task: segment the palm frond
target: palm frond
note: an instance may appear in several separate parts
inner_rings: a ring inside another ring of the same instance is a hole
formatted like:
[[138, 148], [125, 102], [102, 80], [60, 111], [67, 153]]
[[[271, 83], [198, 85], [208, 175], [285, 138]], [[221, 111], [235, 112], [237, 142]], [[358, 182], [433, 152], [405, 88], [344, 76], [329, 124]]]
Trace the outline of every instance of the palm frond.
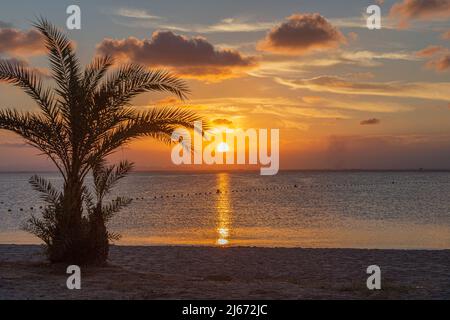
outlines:
[[127, 161], [123, 161], [116, 165], [107, 166], [105, 161], [99, 161], [99, 163], [94, 166], [93, 171], [94, 184], [97, 195], [97, 199], [101, 202], [105, 195], [111, 191], [119, 181], [125, 177], [133, 168], [133, 164]]
[[173, 142], [171, 138], [173, 131], [179, 127], [194, 128], [194, 121], [202, 121], [202, 117], [191, 111], [186, 109], [166, 107], [168, 108], [154, 108], [144, 112], [136, 113], [128, 122], [121, 124], [114, 129], [104, 134], [103, 138], [95, 147], [92, 152], [86, 160], [87, 164], [93, 165], [103, 158], [111, 154], [118, 148], [134, 139], [146, 136], [148, 136], [168, 144]]
[[82, 191], [82, 199], [88, 211], [93, 211], [95, 207], [94, 198], [92, 194], [86, 186], [83, 186]]
[[55, 119], [57, 116], [57, 110], [54, 101], [54, 95], [51, 89], [44, 89], [42, 80], [35, 71], [29, 69], [21, 63], [16, 63], [5, 60], [0, 60], [0, 80], [2, 80], [12, 84], [20, 88], [37, 102], [43, 112], [51, 119]]
[[122, 236], [119, 234], [114, 232], [108, 231], [107, 233], [107, 237], [109, 241], [116, 241], [120, 240]]
[[19, 112], [15, 110], [5, 109], [0, 111], [0, 129], [8, 130], [16, 133], [25, 139], [27, 143], [35, 147], [41, 151], [51, 159], [65, 177], [63, 168], [67, 168], [69, 162], [67, 144], [61, 144], [60, 142], [61, 136], [55, 132], [63, 128], [59, 128], [57, 123], [53, 123], [35, 114], [28, 112]]
[[50, 246], [53, 238], [54, 230], [54, 226], [50, 222], [43, 219], [40, 219], [33, 215], [22, 225], [22, 230], [23, 230], [32, 234], [44, 241], [47, 246]]
[[41, 193], [41, 199], [50, 204], [54, 206], [58, 206], [60, 202], [62, 194], [54, 188], [52, 184], [47, 180], [37, 175], [35, 175], [30, 178], [29, 183], [32, 185], [33, 189]]
[[161, 70], [149, 71], [142, 66], [134, 64], [129, 64], [122, 66], [105, 80], [100, 86], [95, 98], [96, 104], [100, 106], [106, 106], [110, 108], [116, 108], [128, 105], [134, 97], [142, 93], [152, 91], [164, 91], [172, 93], [181, 99], [185, 98], [189, 91], [185, 82], [179, 79], [166, 71]]
[[62, 98], [68, 103], [73, 98], [70, 93], [78, 88], [80, 76], [80, 67], [79, 62], [76, 56], [71, 42], [64, 33], [60, 32], [54, 25], [44, 18], [39, 18], [33, 26], [44, 36], [46, 48], [47, 48], [53, 77], [58, 85], [59, 89], [57, 91]]
[[102, 206], [102, 212], [104, 220], [106, 221], [110, 220], [113, 216], [113, 215], [117, 213], [132, 203], [132, 199], [123, 197], [118, 197], [114, 199], [114, 200], [107, 204]]
[[113, 65], [114, 61], [111, 56], [103, 56], [101, 57], [96, 57], [86, 68], [84, 72], [83, 81], [83, 85], [87, 93], [93, 92], [97, 87], [102, 79], [105, 75], [109, 68]]

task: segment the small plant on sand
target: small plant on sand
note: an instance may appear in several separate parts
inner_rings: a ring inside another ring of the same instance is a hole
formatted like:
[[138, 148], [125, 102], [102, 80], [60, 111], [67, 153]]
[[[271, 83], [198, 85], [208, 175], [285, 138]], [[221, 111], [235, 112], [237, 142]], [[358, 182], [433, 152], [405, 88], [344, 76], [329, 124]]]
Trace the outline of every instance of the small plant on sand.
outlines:
[[[164, 71], [147, 69], [141, 65], [131, 64], [119, 66], [112, 72], [107, 71], [115, 64], [110, 56], [98, 57], [82, 71], [71, 41], [47, 20], [40, 18], [34, 26], [41, 33], [48, 51], [52, 77], [56, 85], [54, 88], [46, 88], [38, 73], [22, 64], [9, 61], [0, 61], [0, 81], [5, 81], [19, 87], [35, 101], [41, 112], [21, 112], [9, 109], [0, 110], [0, 128], [17, 133], [51, 160], [60, 172], [64, 181], [62, 190], [58, 191], [49, 182], [35, 175], [30, 181], [34, 188], [41, 192], [48, 205], [42, 213], [42, 218], [31, 217], [27, 229], [46, 242], [49, 261], [82, 264], [102, 264], [107, 258], [107, 246], [112, 236], [106, 229], [106, 222], [112, 214], [128, 204], [127, 200], [119, 198], [110, 205], [103, 205], [104, 196], [116, 182], [128, 172], [131, 167], [127, 162], [114, 167], [105, 166], [104, 159], [120, 147], [136, 138], [148, 136], [170, 143], [172, 132], [178, 127], [192, 128], [194, 121], [201, 120], [196, 114], [186, 109], [174, 108], [156, 108], [140, 112], [131, 106], [132, 99], [142, 93], [152, 91], [165, 91], [184, 99], [189, 90], [184, 82]], [[93, 173], [96, 197], [95, 203], [90, 197], [85, 182], [86, 176]]]

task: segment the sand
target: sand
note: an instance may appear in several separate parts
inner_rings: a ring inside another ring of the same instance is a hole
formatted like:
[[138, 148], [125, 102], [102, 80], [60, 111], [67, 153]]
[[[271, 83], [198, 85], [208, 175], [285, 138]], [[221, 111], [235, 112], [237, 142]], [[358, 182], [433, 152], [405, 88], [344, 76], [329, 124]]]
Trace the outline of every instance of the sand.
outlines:
[[[66, 289], [66, 265], [47, 265], [40, 246], [14, 245], [0, 245], [0, 299], [450, 299], [450, 251], [376, 250], [338, 249], [262, 248], [164, 247], [140, 247], [112, 246], [109, 266], [102, 268], [82, 268], [82, 290], [70, 290]], [[382, 272], [382, 290], [369, 291], [366, 286], [366, 267], [373, 264], [380, 265]]]

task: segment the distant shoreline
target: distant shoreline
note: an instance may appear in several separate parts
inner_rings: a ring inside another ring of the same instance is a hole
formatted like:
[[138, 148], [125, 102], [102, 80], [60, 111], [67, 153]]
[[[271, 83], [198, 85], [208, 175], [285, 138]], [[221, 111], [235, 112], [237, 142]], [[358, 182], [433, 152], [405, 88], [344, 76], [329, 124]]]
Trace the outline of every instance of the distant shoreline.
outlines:
[[[232, 299], [450, 299], [450, 264], [450, 250], [381, 250], [335, 249], [265, 248], [235, 247], [231, 248], [164, 246], [112, 246], [109, 264], [103, 268], [82, 268], [82, 290], [69, 290], [64, 286], [67, 278], [64, 265], [47, 265], [40, 246], [14, 245], [0, 245], [0, 299]], [[369, 291], [366, 286], [367, 266], [377, 264], [382, 271], [382, 290]]]
[[[391, 172], [402, 172], [409, 173], [407, 172], [420, 173], [446, 173], [450, 172], [450, 169], [280, 169], [279, 173], [300, 172], [304, 172], [309, 173], [313, 172], [345, 173], [356, 173], [360, 172], [364, 173]], [[141, 170], [137, 169], [131, 173], [148, 173], [171, 174], [206, 174], [229, 173], [256, 173], [259, 175], [259, 170], [220, 170], [166, 170], [162, 169], [148, 170]], [[25, 170], [23, 171], [0, 171], [0, 174], [32, 174], [36, 173], [53, 174], [58, 174], [58, 171], [39, 171]]]

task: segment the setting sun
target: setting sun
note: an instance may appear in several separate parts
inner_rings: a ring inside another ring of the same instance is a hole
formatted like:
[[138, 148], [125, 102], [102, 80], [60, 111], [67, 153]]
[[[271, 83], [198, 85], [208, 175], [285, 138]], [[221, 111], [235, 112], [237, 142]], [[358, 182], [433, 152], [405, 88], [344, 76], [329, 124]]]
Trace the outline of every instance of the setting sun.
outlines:
[[221, 142], [221, 144], [220, 142], [216, 148], [217, 152], [221, 152], [224, 153], [229, 151], [230, 149], [227, 143], [223, 142]]

